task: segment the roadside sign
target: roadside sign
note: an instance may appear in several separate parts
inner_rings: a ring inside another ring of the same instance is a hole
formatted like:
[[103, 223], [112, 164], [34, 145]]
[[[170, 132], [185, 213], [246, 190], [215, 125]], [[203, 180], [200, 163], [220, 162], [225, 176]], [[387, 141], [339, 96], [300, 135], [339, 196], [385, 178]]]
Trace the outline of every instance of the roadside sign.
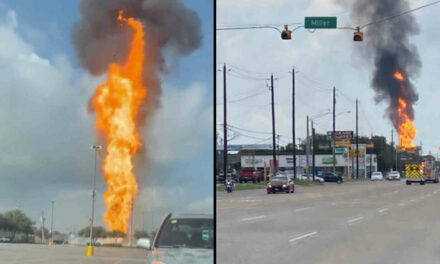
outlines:
[[336, 147], [335, 150], [335, 154], [342, 154], [347, 152], [347, 149], [343, 147]]
[[[353, 131], [335, 131], [335, 140], [351, 140], [353, 137]], [[332, 139], [333, 131], [328, 131], [327, 134], [328, 138], [331, 139]]]
[[[346, 147], [346, 148], [350, 147], [351, 144], [350, 141], [346, 140], [342, 141], [335, 141], [335, 146], [338, 147]], [[331, 146], [333, 146], [333, 142], [331, 142]]]
[[304, 27], [307, 29], [326, 29], [333, 28], [333, 29], [337, 27], [337, 17], [305, 17], [305, 22]]

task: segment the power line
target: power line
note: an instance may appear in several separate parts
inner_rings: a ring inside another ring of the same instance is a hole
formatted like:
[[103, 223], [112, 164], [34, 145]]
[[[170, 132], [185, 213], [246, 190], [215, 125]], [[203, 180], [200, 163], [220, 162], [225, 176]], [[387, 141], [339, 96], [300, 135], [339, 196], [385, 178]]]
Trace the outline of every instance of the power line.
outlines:
[[387, 17], [371, 22], [360, 26], [360, 29], [364, 28], [371, 25], [381, 23], [398, 17], [404, 15], [418, 10], [426, 7], [434, 5], [440, 3], [440, 1], [437, 1], [430, 3], [416, 8], [405, 11], [401, 13], [397, 14]]
[[236, 103], [241, 101], [246, 100], [250, 98], [258, 96], [263, 94], [267, 92], [267, 90], [257, 93], [244, 97], [237, 99], [229, 101], [228, 103]]

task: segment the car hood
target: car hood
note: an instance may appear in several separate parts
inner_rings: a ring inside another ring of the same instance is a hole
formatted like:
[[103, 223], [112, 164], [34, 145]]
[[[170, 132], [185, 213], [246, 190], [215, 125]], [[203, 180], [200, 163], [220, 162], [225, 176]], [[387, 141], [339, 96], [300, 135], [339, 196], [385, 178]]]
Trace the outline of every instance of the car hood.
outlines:
[[272, 181], [268, 183], [272, 186], [281, 186], [285, 184], [287, 185], [287, 183], [282, 181]]
[[165, 264], [205, 264], [214, 262], [213, 255], [213, 249], [189, 248], [157, 248], [157, 257], [152, 253], [149, 254], [149, 257], [147, 262], [148, 264], [153, 262], [153, 260], [157, 260], [162, 262]]

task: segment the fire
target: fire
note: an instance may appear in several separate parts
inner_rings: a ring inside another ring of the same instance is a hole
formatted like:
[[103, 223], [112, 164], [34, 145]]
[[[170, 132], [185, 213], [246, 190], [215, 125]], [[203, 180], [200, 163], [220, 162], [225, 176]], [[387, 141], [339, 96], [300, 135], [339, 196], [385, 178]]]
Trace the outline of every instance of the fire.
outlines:
[[396, 71], [393, 76], [394, 78], [401, 81], [405, 80], [404, 76], [400, 72]]
[[400, 123], [398, 129], [398, 130], [400, 137], [400, 144], [401, 148], [405, 150], [408, 149], [414, 149], [415, 147], [413, 141], [415, 137], [416, 133], [416, 129], [413, 123], [405, 112], [405, 107], [406, 109], [407, 104], [402, 98], [398, 98], [399, 107], [398, 108], [398, 114]]
[[142, 83], [142, 73], [144, 57], [144, 35], [141, 23], [133, 18], [124, 18], [123, 13], [119, 11], [117, 20], [128, 25], [133, 32], [130, 45], [130, 49], [127, 60], [123, 65], [110, 64], [106, 81], [98, 86], [92, 100], [97, 117], [95, 124], [96, 128], [104, 133], [107, 142], [106, 153], [103, 164], [103, 175], [108, 188], [104, 194], [104, 201], [107, 208], [103, 218], [109, 229], [126, 233], [128, 220], [130, 219], [133, 200], [138, 188], [135, 175], [132, 170], [133, 166], [132, 157], [142, 145], [137, 130], [135, 121], [141, 101], [146, 97], [146, 89]]

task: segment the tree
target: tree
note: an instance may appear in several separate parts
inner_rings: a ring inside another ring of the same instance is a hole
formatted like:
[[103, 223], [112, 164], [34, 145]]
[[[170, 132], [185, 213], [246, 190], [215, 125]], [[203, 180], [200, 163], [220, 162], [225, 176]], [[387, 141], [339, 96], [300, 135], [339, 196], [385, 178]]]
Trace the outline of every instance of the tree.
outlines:
[[147, 232], [143, 230], [136, 230], [135, 233], [135, 237], [136, 239], [143, 238], [150, 238], [150, 234]]
[[[42, 239], [42, 236], [41, 227], [39, 228], [34, 228], [33, 234], [35, 235], [33, 236], [40, 237], [38, 238]], [[44, 228], [44, 235], [46, 239], [49, 237], [49, 230], [46, 228]]]
[[108, 233], [109, 237], [111, 237], [115, 238], [115, 243], [117, 243], [117, 238], [124, 237], [125, 237], [125, 233], [115, 230], [112, 231]]
[[29, 234], [33, 231], [32, 227], [34, 223], [20, 210], [11, 210], [13, 211], [8, 211], [2, 215], [1, 219], [0, 220], [0, 229], [7, 230], [11, 232], [11, 238], [12, 242], [15, 238], [16, 233], [24, 233], [28, 239]]
[[[108, 233], [103, 226], [94, 226], [93, 229], [93, 237], [96, 241], [97, 238], [103, 238], [108, 237], [109, 234]], [[90, 227], [85, 227], [78, 232], [78, 235], [82, 237], [89, 237], [90, 235]]]

